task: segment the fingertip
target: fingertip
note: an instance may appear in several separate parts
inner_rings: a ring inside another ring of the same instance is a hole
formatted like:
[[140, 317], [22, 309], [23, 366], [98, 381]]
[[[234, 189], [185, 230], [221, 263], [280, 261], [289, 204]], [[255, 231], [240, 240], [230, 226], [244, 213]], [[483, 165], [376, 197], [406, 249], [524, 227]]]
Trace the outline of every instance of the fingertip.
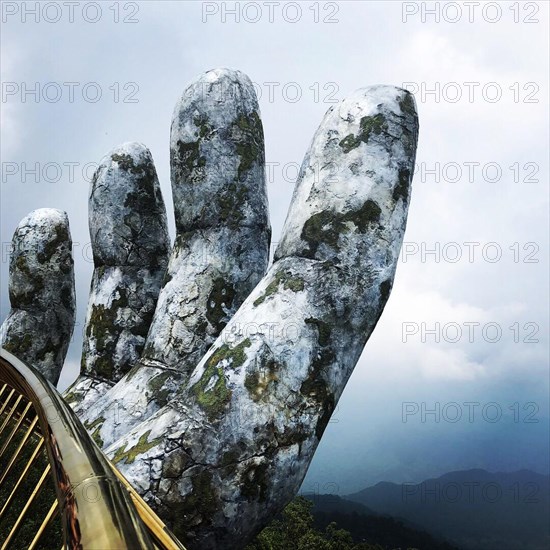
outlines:
[[60, 210], [49, 208], [42, 208], [31, 212], [20, 221], [13, 235], [9, 272], [9, 294], [11, 311], [2, 328], [0, 338], [3, 347], [37, 369], [53, 383], [57, 383], [69, 345], [75, 318], [75, 294], [71, 236], [67, 213]]
[[[63, 211], [51, 208], [42, 208], [33, 211], [26, 215], [17, 226], [12, 239], [12, 249], [10, 259], [10, 298], [13, 307], [30, 307], [37, 304], [44, 305], [42, 300], [47, 300], [50, 293], [56, 291], [55, 286], [60, 283], [56, 275], [67, 275], [71, 278], [73, 269], [72, 246], [68, 215]], [[66, 300], [66, 304], [74, 310], [74, 305], [70, 300]]]
[[404, 231], [415, 157], [418, 132], [418, 120], [413, 96], [404, 89], [388, 85], [375, 85], [358, 89], [337, 105], [328, 110], [305, 157], [275, 259], [290, 256], [304, 257], [324, 261], [347, 262], [354, 258], [356, 263], [377, 249], [376, 243], [383, 234], [393, 243], [399, 243]]
[[222, 68], [208, 71], [202, 74], [187, 87], [175, 107], [171, 129], [171, 176], [177, 231], [181, 233], [198, 228], [212, 228], [220, 225], [268, 227], [267, 194], [265, 180], [265, 156], [263, 127], [260, 116], [258, 102], [253, 84], [247, 75], [238, 70]]
[[144, 144], [137, 142], [126, 142], [115, 147], [103, 157], [92, 180], [89, 201], [89, 225], [95, 266], [143, 265], [147, 266], [166, 265], [170, 246], [165, 207], [156, 170], [151, 152]]

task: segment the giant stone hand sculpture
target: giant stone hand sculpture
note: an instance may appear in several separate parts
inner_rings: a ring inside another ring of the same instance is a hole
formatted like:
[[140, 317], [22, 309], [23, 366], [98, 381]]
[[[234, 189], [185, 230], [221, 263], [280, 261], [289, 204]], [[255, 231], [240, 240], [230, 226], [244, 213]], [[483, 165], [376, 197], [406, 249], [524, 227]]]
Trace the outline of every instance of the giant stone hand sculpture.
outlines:
[[[413, 98], [407, 91], [387, 85], [362, 88], [327, 112], [306, 154], [274, 261], [266, 274], [270, 236], [264, 170], [264, 138], [257, 102], [251, 81], [241, 72], [224, 69], [206, 72], [185, 91], [175, 110], [171, 130], [171, 172], [177, 235], [169, 256], [165, 212], [151, 155], [142, 144], [125, 144], [104, 157], [95, 175], [90, 192], [90, 225], [95, 267], [87, 316], [81, 375], [65, 395], [95, 439], [126, 477], [190, 549], [241, 548], [296, 495], [325, 428], [369, 336], [374, 329], [390, 293], [406, 223], [419, 123]], [[21, 301], [11, 292], [13, 311], [3, 331], [3, 345], [40, 367], [40, 351], [26, 348], [13, 321]], [[50, 223], [31, 226], [37, 248], [44, 234], [58, 223], [59, 212], [49, 211], [40, 215]], [[35, 326], [35, 340], [48, 337], [48, 328], [24, 319], [40, 319], [40, 309], [24, 312], [18, 326]], [[72, 272], [60, 254], [55, 280], [67, 289]], [[57, 297], [57, 286], [33, 287], [37, 304]], [[55, 382], [66, 345], [43, 370]], [[10, 268], [11, 286], [20, 271], [16, 254]], [[69, 293], [64, 309], [74, 313], [74, 295]], [[61, 339], [69, 338], [66, 324], [59, 323]], [[56, 243], [61, 252], [67, 246], [67, 238]]]

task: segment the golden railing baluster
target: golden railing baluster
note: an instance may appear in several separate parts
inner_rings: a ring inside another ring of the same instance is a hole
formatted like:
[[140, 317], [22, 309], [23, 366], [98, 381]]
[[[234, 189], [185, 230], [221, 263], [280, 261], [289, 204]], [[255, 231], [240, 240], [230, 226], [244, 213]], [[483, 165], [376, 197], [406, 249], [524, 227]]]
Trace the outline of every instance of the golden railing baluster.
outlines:
[[34, 550], [41, 537], [52, 519], [58, 510], [58, 502], [59, 501], [55, 500], [48, 512], [40, 527], [28, 548], [28, 550]]
[[6, 440], [0, 449], [0, 458], [5, 451], [8, 447], [24, 420], [27, 413], [32, 405], [30, 401], [21, 414], [19, 419]]
[[35, 417], [29, 426], [23, 438], [15, 452], [11, 458], [6, 468], [3, 473], [0, 477], [0, 486], [1, 486], [18, 457], [24, 446], [31, 435], [38, 421], [38, 417]]
[[24, 479], [28, 471], [32, 465], [42, 447], [44, 443], [44, 439], [41, 439], [38, 444], [33, 453], [29, 459], [26, 466], [15, 485], [7, 499], [4, 505], [0, 511], [0, 518], [2, 517], [8, 506], [11, 501], [16, 493], [17, 489]]
[[[139, 548], [143, 550], [186, 550], [98, 447], [74, 413], [51, 384], [37, 371], [5, 350], [0, 348], [0, 433], [4, 432], [0, 446], [0, 456], [7, 464], [0, 473], [0, 485], [8, 495], [5, 502], [0, 502], [1, 537], [0, 550], [16, 546], [35, 550], [46, 542], [48, 547], [56, 548], [63, 537], [62, 550], [69, 548]], [[47, 480], [53, 482], [57, 497], [42, 520], [38, 517], [32, 531], [27, 523], [44, 496], [36, 498]], [[39, 472], [41, 477], [27, 500], [29, 478], [35, 479]], [[13, 525], [7, 523], [8, 510], [17, 516]], [[94, 499], [90, 500], [88, 492], [93, 487]], [[46, 457], [49, 465], [43, 470], [43, 461]], [[6, 487], [8, 478], [16, 483]], [[20, 433], [24, 431], [24, 435], [19, 442]], [[13, 445], [17, 449], [11, 454]]]
[[11, 410], [0, 427], [0, 435], [13, 417], [17, 409], [17, 408], [23, 397], [22, 394], [21, 396], [20, 394]]
[[13, 388], [3, 404], [0, 408], [0, 415], [2, 415], [9, 402], [11, 399], [11, 398], [15, 392], [15, 391]]
[[16, 533], [20, 526], [28, 510], [33, 502], [35, 497], [40, 492], [47, 477], [51, 469], [51, 465], [49, 463], [44, 470], [40, 478], [33, 491], [20, 514], [3, 544], [0, 550], [6, 550], [10, 542]]

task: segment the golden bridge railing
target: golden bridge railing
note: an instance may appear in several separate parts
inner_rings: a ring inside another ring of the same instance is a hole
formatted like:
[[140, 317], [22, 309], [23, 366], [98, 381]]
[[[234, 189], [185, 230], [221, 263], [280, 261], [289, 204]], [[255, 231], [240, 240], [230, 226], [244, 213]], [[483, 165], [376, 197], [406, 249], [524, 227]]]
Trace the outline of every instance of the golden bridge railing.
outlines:
[[186, 550], [177, 540], [97, 446], [74, 413], [63, 400], [57, 390], [34, 369], [2, 349], [0, 353], [0, 550], [13, 549], [125, 549], [163, 549]]

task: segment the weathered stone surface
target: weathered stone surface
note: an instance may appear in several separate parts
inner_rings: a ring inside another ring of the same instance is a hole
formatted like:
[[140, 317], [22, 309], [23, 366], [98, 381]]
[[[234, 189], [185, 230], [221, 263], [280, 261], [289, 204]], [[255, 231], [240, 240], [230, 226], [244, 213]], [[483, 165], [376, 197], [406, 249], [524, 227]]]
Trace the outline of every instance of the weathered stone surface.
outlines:
[[209, 229], [220, 225], [232, 228], [245, 226], [252, 227], [268, 227], [268, 209], [265, 185], [265, 164], [264, 137], [258, 102], [253, 85], [248, 76], [240, 71], [227, 69], [215, 69], [205, 73], [187, 87], [175, 107], [172, 121], [170, 146], [171, 176], [177, 232], [181, 234], [199, 229]]
[[186, 374], [195, 367], [209, 347], [264, 274], [268, 260], [269, 231], [267, 227], [225, 227], [213, 228], [207, 231], [202, 229], [179, 236], [167, 271], [166, 282], [161, 294], [143, 358], [147, 360], [157, 361]]
[[389, 86], [374, 86], [360, 90], [328, 111], [304, 160], [275, 262], [265, 277], [252, 292], [172, 401], [106, 449], [122, 472], [190, 549], [240, 548], [296, 494], [324, 430], [366, 342], [375, 327], [390, 293], [405, 229], [418, 130], [415, 102], [409, 92]]
[[[187, 90], [177, 107], [172, 128], [172, 170], [178, 234], [142, 358], [109, 390], [120, 360], [135, 363], [143, 339], [145, 310], [152, 312], [147, 291], [160, 286], [155, 239], [145, 241], [144, 249], [127, 244], [144, 233], [117, 233], [116, 223], [91, 220], [96, 266], [88, 316], [89, 335], [84, 363], [91, 357], [90, 375], [84, 374], [68, 394], [94, 439], [183, 541], [191, 549], [240, 548], [296, 494], [331, 415], [390, 294], [406, 223], [418, 128], [414, 99], [408, 92], [387, 85], [364, 88], [328, 111], [304, 160], [275, 261], [266, 276], [255, 286], [265, 269], [269, 239], [263, 167], [263, 141], [256, 122], [257, 104], [248, 79], [236, 71], [220, 70], [207, 73]], [[44, 266], [34, 264], [14, 286], [20, 304], [40, 286], [33, 278]], [[126, 150], [104, 164], [140, 178], [148, 171], [136, 168], [136, 158]], [[117, 210], [108, 206], [116, 196], [100, 186], [92, 217], [104, 207], [111, 215]], [[232, 97], [214, 89], [216, 81], [226, 81], [241, 91]], [[49, 247], [34, 237], [30, 256]], [[139, 218], [131, 215], [127, 212], [132, 227], [139, 227]], [[102, 353], [111, 356], [111, 362], [97, 362]], [[3, 339], [10, 331], [10, 319], [1, 333]], [[13, 282], [21, 274], [14, 270], [9, 276]]]
[[93, 275], [86, 319], [82, 358], [81, 375], [67, 391], [65, 397], [78, 413], [86, 409], [102, 394], [125, 375], [140, 357], [153, 316], [168, 261], [169, 240], [165, 207], [151, 153], [140, 143], [126, 143], [113, 150], [102, 159], [92, 181], [89, 199], [89, 224], [95, 267]]
[[88, 400], [82, 400], [83, 418], [92, 422], [96, 415], [104, 420], [99, 426], [99, 433], [106, 446], [132, 427], [165, 405], [177, 387], [186, 383], [192, 371], [238, 308], [263, 276], [268, 265], [270, 236], [265, 178], [264, 143], [258, 104], [252, 83], [242, 72], [219, 68], [206, 73], [188, 87], [175, 108], [171, 130], [171, 169], [177, 236], [142, 358], [135, 368], [90, 409]]
[[126, 266], [158, 268], [165, 269], [170, 246], [167, 228], [166, 213], [156, 171], [150, 151], [141, 143], [129, 142], [115, 148], [103, 158], [92, 180], [89, 198], [89, 224], [95, 267], [108, 266]]
[[171, 174], [177, 232], [177, 237], [167, 273], [167, 280], [161, 294], [143, 359], [157, 361], [181, 372], [185, 378], [198, 362], [234, 313], [265, 273], [269, 255], [270, 233], [265, 176], [264, 136], [256, 95], [250, 79], [238, 70], [218, 69], [203, 74], [185, 90], [174, 111], [171, 129]]
[[13, 236], [9, 272], [9, 294], [11, 310], [0, 331], [1, 346], [36, 368], [53, 384], [57, 383], [72, 335], [75, 317], [75, 299], [72, 242], [66, 213], [55, 209], [44, 208], [33, 211], [20, 222]]

